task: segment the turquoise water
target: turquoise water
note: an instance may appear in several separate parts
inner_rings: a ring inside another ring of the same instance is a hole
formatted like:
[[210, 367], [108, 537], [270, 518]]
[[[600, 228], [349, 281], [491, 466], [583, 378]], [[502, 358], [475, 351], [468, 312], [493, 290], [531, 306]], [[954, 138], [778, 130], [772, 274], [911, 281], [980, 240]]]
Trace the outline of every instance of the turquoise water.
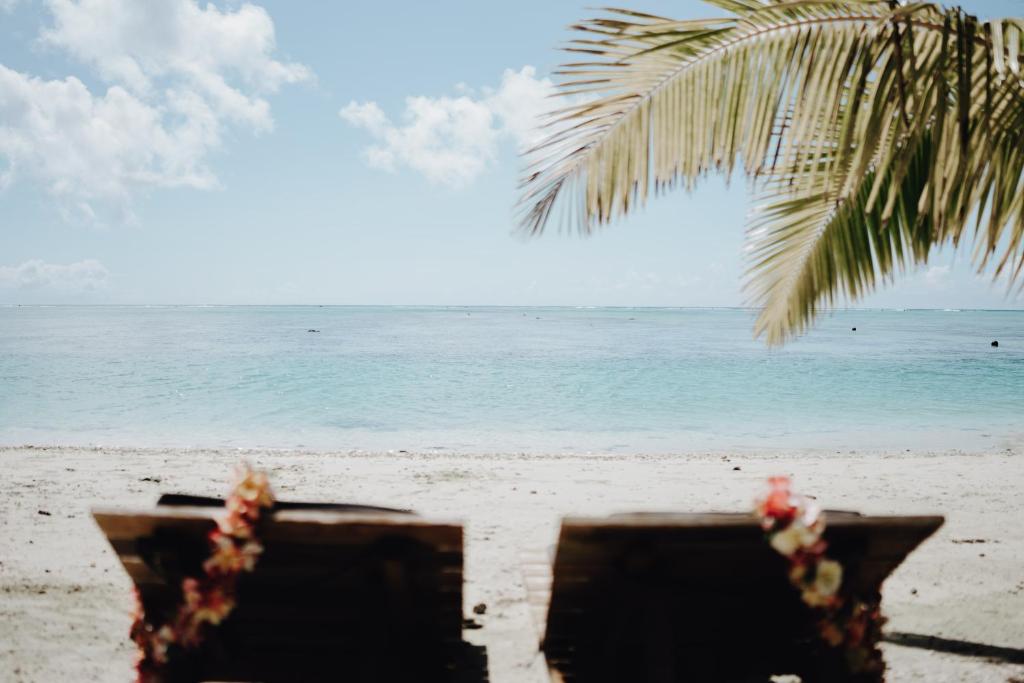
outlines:
[[647, 309], [345, 307], [0, 307], [0, 444], [73, 444], [479, 451], [543, 451], [656, 452], [732, 449], [994, 448], [1015, 444], [1024, 432], [1024, 311], [843, 311], [824, 317], [814, 331], [782, 349], [769, 350], [750, 336], [753, 313], [747, 310]]

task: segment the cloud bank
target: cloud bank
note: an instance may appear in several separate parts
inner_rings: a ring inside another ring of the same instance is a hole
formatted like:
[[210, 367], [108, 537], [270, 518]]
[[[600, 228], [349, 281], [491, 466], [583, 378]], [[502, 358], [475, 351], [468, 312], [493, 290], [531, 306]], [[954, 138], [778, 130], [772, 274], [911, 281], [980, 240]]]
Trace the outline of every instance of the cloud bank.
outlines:
[[0, 266], [0, 287], [12, 289], [31, 290], [50, 289], [65, 293], [77, 293], [95, 291], [106, 287], [110, 278], [110, 272], [100, 262], [90, 259], [64, 265], [47, 263], [35, 258], [15, 266]]
[[153, 187], [214, 188], [218, 181], [206, 162], [210, 151], [220, 147], [226, 131], [235, 126], [258, 134], [274, 127], [267, 97], [284, 85], [308, 80], [313, 76], [305, 65], [275, 60], [274, 22], [263, 8], [248, 4], [221, 11], [211, 4], [201, 8], [195, 0], [166, 0], [156, 3], [127, 0], [50, 0], [47, 4], [53, 23], [40, 33], [41, 44], [64, 52], [88, 67], [105, 85], [105, 90], [92, 90], [74, 75], [48, 81], [0, 65], [0, 190], [23, 178], [39, 183], [60, 200], [62, 208], [81, 219], [95, 220], [97, 206], [127, 213], [133, 193]]
[[494, 161], [502, 140], [512, 140], [521, 148], [533, 145], [540, 137], [537, 125], [539, 117], [551, 108], [549, 97], [556, 90], [548, 78], [537, 78], [534, 66], [526, 66], [518, 71], [506, 69], [498, 88], [483, 88], [480, 93], [461, 85], [462, 95], [437, 97], [415, 96], [406, 98], [400, 121], [396, 124], [375, 101], [351, 102], [339, 111], [340, 117], [349, 124], [367, 131], [376, 142], [363, 149], [364, 158], [371, 167], [393, 172], [405, 167], [420, 173], [432, 182], [458, 188], [470, 184]]

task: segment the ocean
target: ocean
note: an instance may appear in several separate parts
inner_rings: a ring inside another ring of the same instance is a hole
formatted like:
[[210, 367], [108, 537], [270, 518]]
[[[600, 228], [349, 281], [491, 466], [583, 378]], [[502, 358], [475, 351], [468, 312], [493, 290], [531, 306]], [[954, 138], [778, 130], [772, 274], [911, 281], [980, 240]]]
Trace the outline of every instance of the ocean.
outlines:
[[457, 452], [654, 453], [742, 450], [994, 450], [1018, 445], [1024, 435], [1024, 311], [844, 310], [824, 315], [813, 330], [782, 348], [770, 349], [751, 335], [754, 311], [737, 309], [441, 307], [10, 307], [0, 308], [0, 445], [76, 445]]

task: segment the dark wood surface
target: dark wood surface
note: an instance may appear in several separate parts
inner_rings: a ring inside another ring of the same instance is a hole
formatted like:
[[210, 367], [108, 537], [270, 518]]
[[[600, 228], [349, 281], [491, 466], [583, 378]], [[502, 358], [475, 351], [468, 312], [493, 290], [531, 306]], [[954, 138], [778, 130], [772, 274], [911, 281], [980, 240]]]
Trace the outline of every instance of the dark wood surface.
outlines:
[[[351, 512], [372, 513], [376, 512], [385, 513], [413, 514], [411, 510], [347, 503], [307, 502], [291, 501], [275, 501], [272, 508], [274, 512], [285, 510], [316, 510], [342, 512]], [[222, 507], [226, 501], [220, 498], [187, 494], [162, 494], [157, 502], [157, 506], [214, 507]]]
[[[765, 681], [771, 674], [800, 674], [805, 681], [816, 680], [817, 660], [826, 655], [816, 634], [814, 619], [788, 581], [786, 560], [769, 547], [756, 519], [751, 514], [642, 514], [595, 518], [567, 518], [563, 521], [555, 559], [543, 647], [551, 668], [567, 682], [598, 682], [674, 683], [681, 681]], [[905, 556], [943, 524], [942, 517], [872, 517], [830, 511], [826, 536], [829, 556], [844, 563], [844, 587], [866, 597], [877, 596], [885, 578], [902, 562]]]
[[[453, 682], [486, 681], [486, 653], [462, 641], [463, 537], [461, 523], [425, 519], [398, 511], [358, 512], [290, 507], [278, 509], [261, 526], [260, 536], [265, 548], [254, 572], [240, 577], [238, 606], [225, 622], [210, 631], [200, 651], [181, 658], [172, 680], [277, 681]], [[180, 585], [185, 576], [201, 576], [201, 562], [210, 554], [206, 538], [214, 526], [219, 507], [202, 504], [197, 506], [175, 504], [148, 510], [95, 510], [94, 515], [139, 590], [147, 615], [157, 622], [170, 618], [181, 602]]]

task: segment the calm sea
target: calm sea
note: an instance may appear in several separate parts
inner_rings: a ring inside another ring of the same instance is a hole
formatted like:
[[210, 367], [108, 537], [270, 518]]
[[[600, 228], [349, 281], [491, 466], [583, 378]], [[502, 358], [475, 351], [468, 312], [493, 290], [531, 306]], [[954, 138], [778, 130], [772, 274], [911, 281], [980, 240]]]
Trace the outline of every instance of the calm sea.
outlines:
[[0, 443], [148, 446], [260, 447], [373, 450], [666, 452], [711, 449], [791, 449], [1002, 448], [1020, 443], [1024, 430], [1024, 311], [842, 311], [824, 317], [812, 332], [781, 349], [768, 349], [750, 337], [753, 313], [747, 310], [434, 307], [0, 307]]

